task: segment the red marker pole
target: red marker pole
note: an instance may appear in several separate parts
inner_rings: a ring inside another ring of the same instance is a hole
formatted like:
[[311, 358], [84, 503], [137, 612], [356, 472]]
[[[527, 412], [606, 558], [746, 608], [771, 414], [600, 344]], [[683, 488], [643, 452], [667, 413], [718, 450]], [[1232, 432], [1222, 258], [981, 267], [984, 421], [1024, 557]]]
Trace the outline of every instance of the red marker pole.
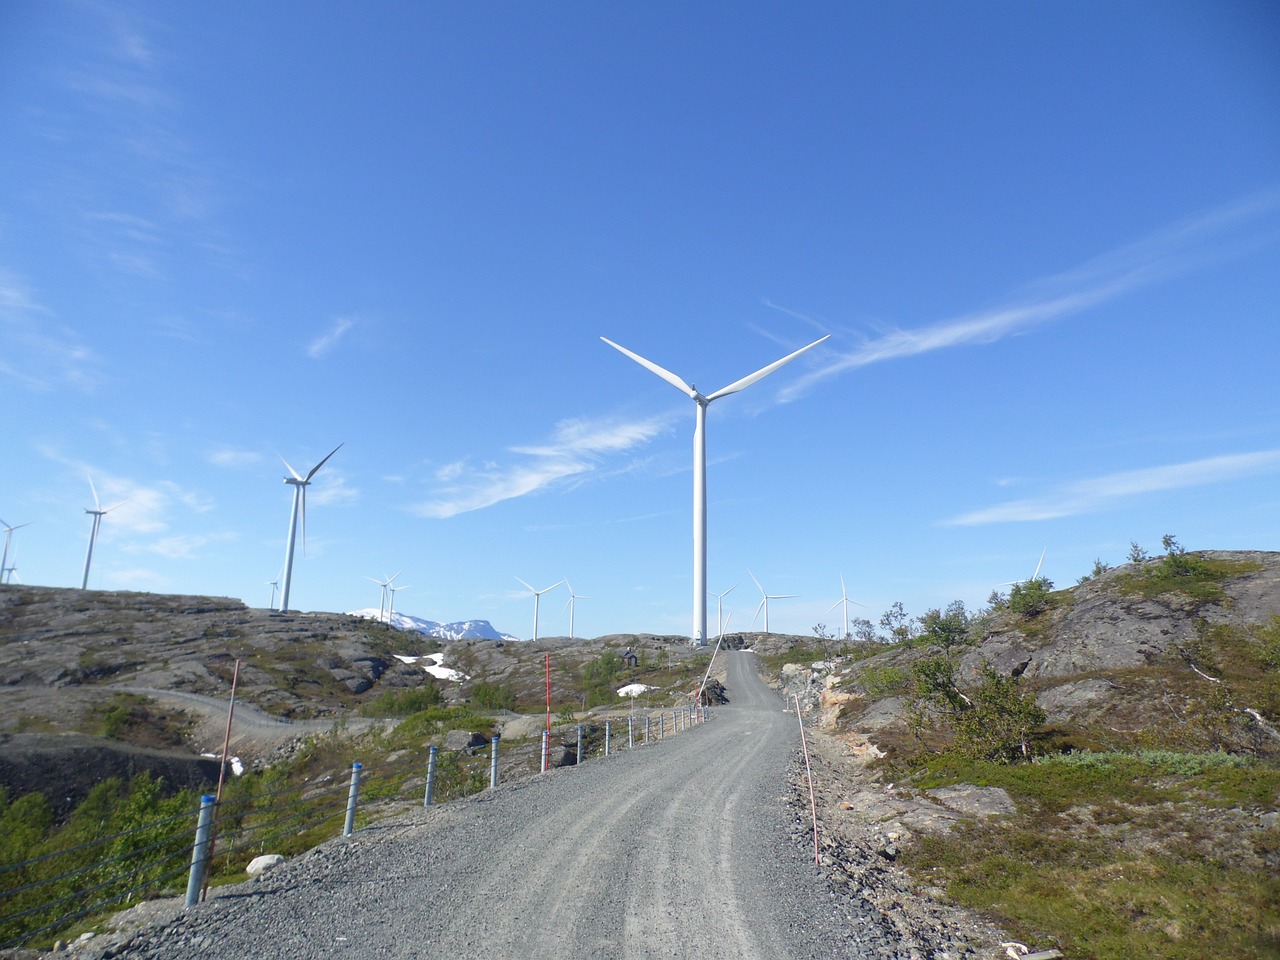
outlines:
[[546, 729], [549, 735], [551, 731], [551, 687], [550, 656], [548, 652], [545, 656], [546, 686]]

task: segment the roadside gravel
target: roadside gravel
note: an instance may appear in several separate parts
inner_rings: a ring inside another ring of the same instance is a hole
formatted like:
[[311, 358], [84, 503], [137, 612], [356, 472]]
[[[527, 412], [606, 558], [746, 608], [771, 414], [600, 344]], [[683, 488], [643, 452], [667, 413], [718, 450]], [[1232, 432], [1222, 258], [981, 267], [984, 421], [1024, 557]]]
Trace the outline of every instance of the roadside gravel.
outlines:
[[799, 810], [792, 782], [800, 739], [796, 718], [758, 677], [752, 655], [732, 652], [725, 657], [730, 704], [717, 708], [711, 721], [660, 743], [502, 787], [476, 797], [407, 814], [327, 844], [251, 882], [223, 889], [191, 911], [176, 911], [124, 934], [99, 937], [74, 948], [79, 957], [180, 958], [353, 958], [629, 958], [715, 955], [750, 960], [882, 960], [926, 960], [976, 955], [952, 936], [930, 942], [926, 930], [906, 930], [869, 897], [832, 881], [830, 848], [826, 869], [814, 865], [806, 808]]

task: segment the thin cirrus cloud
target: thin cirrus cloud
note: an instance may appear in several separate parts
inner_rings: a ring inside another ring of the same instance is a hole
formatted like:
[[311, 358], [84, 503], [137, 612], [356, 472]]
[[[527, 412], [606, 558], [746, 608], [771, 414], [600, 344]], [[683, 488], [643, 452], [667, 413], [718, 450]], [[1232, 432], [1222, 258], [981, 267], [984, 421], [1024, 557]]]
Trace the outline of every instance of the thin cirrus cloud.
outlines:
[[[829, 362], [810, 371], [779, 391], [779, 402], [793, 401], [820, 382], [868, 365], [959, 346], [988, 344], [1026, 332], [1042, 324], [1083, 311], [1138, 288], [1247, 249], [1254, 241], [1239, 231], [1250, 222], [1273, 214], [1280, 205], [1280, 190], [1273, 190], [1243, 199], [1199, 217], [1181, 222], [1126, 246], [1113, 250], [1062, 274], [1040, 280], [1019, 300], [988, 310], [956, 317], [916, 330], [896, 329], [862, 341], [854, 350], [835, 355]], [[769, 305], [799, 317], [793, 310]]]
[[1115, 473], [1100, 477], [1071, 482], [1041, 497], [1020, 499], [975, 511], [944, 521], [947, 526], [980, 526], [994, 523], [1043, 521], [1099, 511], [1122, 499], [1163, 491], [1209, 485], [1253, 475], [1280, 472], [1280, 450], [1266, 450], [1242, 454], [1217, 456], [1183, 463]]
[[513, 447], [509, 452], [525, 458], [518, 462], [504, 465], [489, 462], [479, 469], [470, 469], [465, 461], [455, 462], [438, 469], [435, 476], [437, 487], [434, 498], [411, 507], [411, 512], [424, 518], [443, 519], [537, 492], [555, 484], [582, 477], [597, 469], [603, 456], [628, 452], [668, 429], [671, 417], [661, 416], [637, 421], [595, 420], [576, 419], [560, 421], [548, 443]]
[[319, 359], [333, 349], [337, 344], [352, 328], [356, 324], [352, 318], [337, 318], [325, 333], [310, 342], [306, 350], [307, 356], [312, 359]]

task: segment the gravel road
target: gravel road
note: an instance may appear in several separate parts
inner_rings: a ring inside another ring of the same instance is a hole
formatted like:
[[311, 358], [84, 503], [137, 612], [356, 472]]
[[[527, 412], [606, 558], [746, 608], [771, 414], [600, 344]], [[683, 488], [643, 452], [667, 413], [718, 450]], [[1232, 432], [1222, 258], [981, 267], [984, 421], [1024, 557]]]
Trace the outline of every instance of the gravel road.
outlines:
[[331, 842], [250, 883], [228, 888], [165, 924], [143, 928], [106, 955], [142, 958], [422, 958], [655, 958], [715, 956], [752, 960], [908, 957], [888, 923], [865, 902], [836, 897], [812, 862], [810, 850], [792, 841], [796, 818], [786, 801], [786, 775], [800, 743], [796, 719], [758, 677], [751, 654], [725, 655], [730, 705], [717, 708], [711, 721], [649, 746], [550, 773], [466, 800], [422, 810], [360, 831], [350, 839]]

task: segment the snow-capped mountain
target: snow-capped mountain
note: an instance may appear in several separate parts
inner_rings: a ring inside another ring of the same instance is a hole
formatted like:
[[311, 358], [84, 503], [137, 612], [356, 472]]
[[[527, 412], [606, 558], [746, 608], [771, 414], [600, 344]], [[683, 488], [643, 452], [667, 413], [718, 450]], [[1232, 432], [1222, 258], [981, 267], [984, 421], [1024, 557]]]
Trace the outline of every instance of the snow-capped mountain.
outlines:
[[[471, 639], [483, 639], [509, 641], [518, 641], [520, 638], [497, 631], [489, 621], [480, 619], [446, 623], [442, 623], [395, 612], [392, 616], [392, 625], [398, 629], [416, 631], [426, 635], [450, 640]], [[383, 615], [380, 611], [369, 608], [349, 612], [351, 615], [369, 619], [377, 620]]]

